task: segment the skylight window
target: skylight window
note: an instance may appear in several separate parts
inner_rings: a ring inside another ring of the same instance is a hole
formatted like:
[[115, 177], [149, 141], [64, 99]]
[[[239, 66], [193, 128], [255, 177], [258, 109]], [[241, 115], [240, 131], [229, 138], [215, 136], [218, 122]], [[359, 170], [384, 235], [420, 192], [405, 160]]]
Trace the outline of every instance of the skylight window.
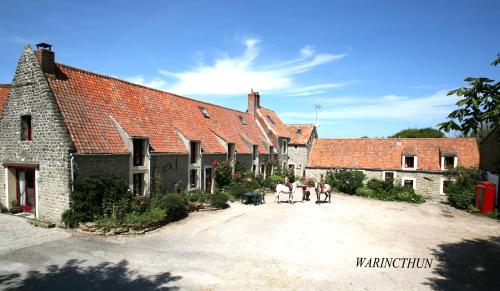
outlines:
[[205, 118], [210, 118], [210, 116], [208, 112], [205, 107], [199, 107], [200, 110], [202, 114]]
[[243, 125], [247, 125], [247, 123], [244, 117], [243, 116], [239, 116], [240, 120], [240, 121], [242, 124]]
[[302, 134], [302, 129], [297, 129], [296, 134]]
[[267, 115], [267, 117], [272, 124], [276, 124], [274, 120], [273, 120], [271, 116]]

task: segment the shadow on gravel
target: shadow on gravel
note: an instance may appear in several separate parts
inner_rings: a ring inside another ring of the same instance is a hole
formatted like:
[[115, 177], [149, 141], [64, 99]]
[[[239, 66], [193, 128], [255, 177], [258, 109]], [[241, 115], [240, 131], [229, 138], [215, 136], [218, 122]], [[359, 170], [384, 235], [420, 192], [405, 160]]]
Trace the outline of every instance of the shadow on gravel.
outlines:
[[140, 275], [133, 271], [127, 269], [128, 262], [123, 260], [116, 264], [105, 262], [95, 266], [82, 266], [86, 260], [69, 260], [61, 267], [54, 265], [46, 266], [46, 272], [31, 271], [27, 273], [25, 277], [18, 274], [0, 275], [0, 290], [7, 290], [96, 290], [178, 290], [178, 287], [169, 287], [163, 286], [169, 283], [181, 279], [181, 276], [173, 276], [168, 272], [152, 276], [146, 276]]
[[429, 282], [425, 284], [430, 286], [433, 290], [500, 290], [500, 237], [491, 237], [487, 240], [482, 239], [466, 240], [457, 243], [445, 244], [440, 245], [438, 249], [433, 252], [438, 264], [433, 272], [436, 278], [428, 278]]

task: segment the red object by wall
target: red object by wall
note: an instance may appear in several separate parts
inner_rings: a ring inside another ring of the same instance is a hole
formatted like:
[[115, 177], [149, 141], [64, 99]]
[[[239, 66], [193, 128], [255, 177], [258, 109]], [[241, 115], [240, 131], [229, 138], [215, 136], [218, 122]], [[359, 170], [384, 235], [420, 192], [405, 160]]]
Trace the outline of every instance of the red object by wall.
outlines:
[[493, 211], [494, 209], [496, 186], [494, 183], [487, 181], [483, 182], [478, 182], [476, 188], [476, 206], [480, 211], [484, 213]]

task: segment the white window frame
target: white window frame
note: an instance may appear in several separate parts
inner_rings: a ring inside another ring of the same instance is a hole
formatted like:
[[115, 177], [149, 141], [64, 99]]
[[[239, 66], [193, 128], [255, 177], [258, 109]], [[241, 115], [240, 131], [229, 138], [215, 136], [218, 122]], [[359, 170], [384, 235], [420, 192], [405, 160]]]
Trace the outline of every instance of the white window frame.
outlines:
[[[402, 158], [402, 169], [405, 170], [416, 170], [418, 167], [418, 157], [416, 155], [412, 156], [407, 156], [403, 155]], [[414, 159], [414, 167], [410, 168], [407, 168], [405, 165], [405, 161], [406, 157], [413, 157]]]
[[454, 159], [453, 168], [456, 168], [458, 164], [458, 158], [457, 156], [453, 156], [449, 155], [451, 156], [441, 156], [440, 158], [441, 166], [441, 170], [445, 171], [446, 170], [445, 165], [445, 158], [448, 157], [453, 157]]
[[206, 171], [207, 169], [211, 169], [212, 174], [211, 175], [211, 187], [209, 192], [212, 194], [214, 193], [214, 183], [215, 177], [214, 168], [211, 164], [210, 166], [204, 166], [203, 175], [203, 180], [202, 184], [205, 191], [207, 191], [206, 186]]
[[413, 182], [413, 189], [416, 190], [417, 190], [417, 179], [413, 177], [403, 177], [401, 180], [401, 186], [404, 186], [404, 181], [407, 180], [412, 180]]
[[445, 177], [441, 177], [440, 182], [440, 193], [438, 194], [443, 195], [447, 195], [447, 193], [444, 193], [444, 183], [445, 181], [449, 181], [453, 182], [454, 181], [453, 177], [452, 179], [449, 179]]
[[385, 181], [385, 173], [393, 173], [394, 175], [393, 182], [395, 182], [397, 178], [396, 177], [397, 172], [395, 171], [382, 171], [382, 180]]

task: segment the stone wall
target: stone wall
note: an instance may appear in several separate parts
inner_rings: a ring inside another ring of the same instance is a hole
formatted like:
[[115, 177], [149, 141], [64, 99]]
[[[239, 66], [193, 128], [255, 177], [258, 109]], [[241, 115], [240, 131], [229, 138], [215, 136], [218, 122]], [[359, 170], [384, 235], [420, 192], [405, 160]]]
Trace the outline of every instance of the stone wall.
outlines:
[[253, 160], [252, 159], [252, 154], [237, 154], [236, 159], [236, 161], [242, 163], [242, 164], [247, 170], [251, 170], [252, 168], [252, 164]]
[[183, 188], [187, 188], [189, 182], [188, 179], [188, 173], [189, 159], [187, 154], [152, 154], [151, 159], [151, 173], [153, 178], [156, 171], [160, 171], [160, 173], [162, 180], [162, 187], [164, 191], [169, 191], [173, 189], [175, 184], [179, 181], [182, 183]]
[[304, 169], [307, 165], [307, 159], [308, 151], [306, 146], [304, 145], [290, 145], [288, 151], [289, 161], [288, 159], [288, 164], [295, 164], [295, 175], [298, 176], [302, 176], [303, 171]]
[[[70, 171], [69, 152], [75, 151], [55, 99], [50, 89], [46, 79], [31, 48], [26, 46], [18, 63], [7, 102], [4, 108], [3, 116], [0, 120], [0, 162], [39, 163], [36, 185], [38, 218], [51, 220], [55, 222], [59, 221], [63, 212], [69, 207], [70, 179]], [[21, 141], [21, 119], [22, 115], [31, 115], [32, 123], [32, 141]], [[5, 169], [0, 170], [0, 202], [6, 203]]]
[[128, 185], [129, 181], [129, 154], [125, 154], [121, 155], [74, 155], [74, 175], [75, 179], [82, 178], [100, 176], [108, 176], [122, 178]]
[[[401, 184], [403, 179], [415, 179], [415, 192], [423, 197], [438, 200], [442, 200], [446, 198], [446, 195], [442, 195], [442, 183], [445, 177], [443, 173], [424, 172], [416, 171], [408, 171], [396, 170], [394, 171], [390, 171], [395, 173], [395, 177], [396, 183]], [[318, 180], [321, 174], [327, 175], [325, 174], [329, 169], [306, 168], [306, 177]], [[383, 179], [383, 171], [379, 170], [362, 170], [366, 176], [365, 183], [370, 179], [375, 178], [381, 180]]]

